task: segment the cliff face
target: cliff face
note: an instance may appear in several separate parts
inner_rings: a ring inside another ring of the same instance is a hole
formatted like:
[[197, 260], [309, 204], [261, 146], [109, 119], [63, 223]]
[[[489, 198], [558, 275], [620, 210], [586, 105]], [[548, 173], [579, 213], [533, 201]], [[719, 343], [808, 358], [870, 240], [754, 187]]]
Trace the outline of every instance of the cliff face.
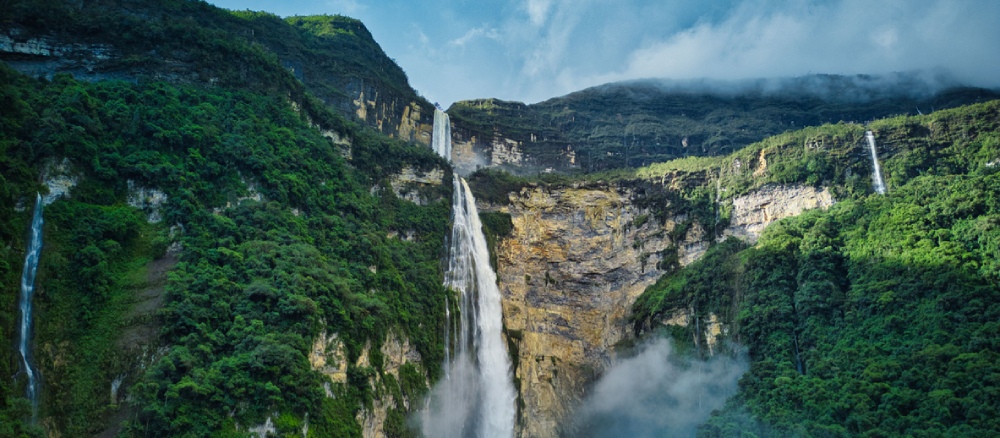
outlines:
[[817, 189], [811, 186], [791, 185], [779, 185], [773, 184], [764, 186], [753, 192], [732, 199], [733, 212], [729, 226], [724, 232], [724, 236], [734, 236], [742, 239], [750, 243], [755, 243], [766, 226], [775, 221], [786, 217], [795, 216], [806, 210], [816, 208], [829, 208], [835, 201], [827, 188]]
[[523, 142], [509, 138], [504, 137], [499, 130], [495, 130], [489, 135], [457, 127], [452, 130], [453, 143], [452, 164], [460, 174], [468, 174], [480, 167], [500, 167], [516, 173], [524, 172], [532, 168], [532, 160], [525, 156], [523, 149]]
[[433, 127], [433, 107], [414, 100], [410, 100], [386, 90], [379, 89], [376, 85], [354, 80], [344, 84], [343, 88], [346, 93], [357, 96], [357, 99], [333, 99], [326, 101], [346, 113], [352, 113], [357, 119], [389, 136], [430, 146]]
[[[649, 218], [651, 211], [637, 207], [640, 195], [634, 189], [620, 185], [592, 184], [561, 188], [528, 187], [510, 196], [510, 204], [500, 208], [511, 215], [514, 232], [498, 246], [498, 276], [504, 298], [504, 320], [515, 368], [515, 382], [520, 394], [519, 436], [536, 437], [558, 436], [561, 423], [585, 394], [588, 387], [615, 359], [615, 345], [633, 335], [628, 319], [633, 301], [665, 272], [664, 260], [676, 249], [677, 261], [684, 266], [702, 256], [712, 238], [705, 224], [692, 223], [683, 234], [676, 229], [689, 219], [682, 213], [661, 222]], [[828, 192], [810, 187], [770, 185], [732, 200], [733, 210], [730, 226], [720, 233], [720, 239], [731, 234], [754, 242], [766, 224], [811, 208], [826, 207], [834, 202]], [[704, 325], [706, 340], [711, 343], [728, 328], [715, 318]], [[672, 323], [686, 325], [690, 316], [682, 313], [673, 316]]]
[[639, 211], [630, 204], [630, 193], [613, 187], [548, 190], [539, 188], [527, 189], [512, 198], [508, 209], [514, 225], [513, 235], [502, 243], [498, 250], [498, 276], [504, 298], [504, 317], [510, 345], [514, 347], [516, 385], [523, 403], [519, 423], [521, 436], [557, 436], [559, 420], [565, 417], [583, 394], [588, 383], [612, 361], [614, 344], [627, 336], [626, 317], [631, 302], [663, 272], [655, 269], [658, 256], [647, 254], [665, 249], [670, 243], [652, 224], [637, 228], [631, 226]]
[[[391, 409], [401, 407], [408, 409], [414, 401], [400, 394], [395, 394], [386, 386], [396, 384], [386, 382], [386, 375], [390, 375], [394, 382], [400, 381], [400, 368], [405, 364], [419, 364], [422, 360], [420, 354], [406, 338], [390, 332], [379, 350], [383, 358], [382, 367], [383, 373], [371, 378], [370, 384], [376, 392], [384, 395], [373, 400], [371, 407], [366, 407], [356, 414], [356, 420], [362, 428], [362, 435], [366, 438], [385, 437], [384, 425]], [[329, 334], [324, 330], [314, 341], [309, 357], [312, 368], [327, 377], [330, 381], [323, 383], [328, 397], [334, 397], [330, 384], [342, 384], [347, 382], [347, 356], [343, 342], [339, 340], [336, 334]], [[364, 353], [356, 360], [355, 367], [366, 368], [372, 366], [370, 358], [372, 346], [367, 344]], [[398, 395], [403, 400], [395, 400]]]

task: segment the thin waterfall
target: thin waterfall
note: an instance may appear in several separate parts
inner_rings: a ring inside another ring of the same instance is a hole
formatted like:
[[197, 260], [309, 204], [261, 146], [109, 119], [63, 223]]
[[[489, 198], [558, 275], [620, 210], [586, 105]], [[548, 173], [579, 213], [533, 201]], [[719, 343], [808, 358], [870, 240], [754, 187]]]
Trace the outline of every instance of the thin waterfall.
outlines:
[[434, 151], [439, 155], [450, 161], [452, 149], [450, 119], [447, 113], [439, 109], [435, 109], [434, 118], [432, 143]]
[[874, 186], [875, 191], [879, 194], [886, 194], [886, 187], [882, 177], [877, 152], [876, 141], [873, 132], [869, 130], [865, 133], [872, 161]]
[[21, 286], [20, 309], [21, 313], [19, 349], [22, 360], [23, 370], [27, 376], [28, 380], [26, 396], [31, 403], [32, 411], [32, 424], [36, 423], [38, 404], [38, 385], [36, 371], [31, 362], [32, 355], [30, 350], [32, 319], [32, 297], [34, 289], [36, 272], [42, 245], [42, 227], [43, 223], [42, 208], [42, 198], [39, 193], [36, 197], [36, 201], [31, 228], [31, 234], [21, 278]]
[[[501, 298], [495, 273], [490, 265], [489, 253], [473, 195], [467, 183], [455, 174], [453, 181], [453, 227], [448, 247], [448, 261], [444, 285], [458, 294], [458, 321], [451, 321], [454, 316], [446, 302], [446, 324], [445, 377], [432, 390], [427, 402], [427, 408], [421, 413], [422, 431], [426, 437], [455, 437], [512, 438], [516, 411], [515, 403], [516, 397], [512, 381], [510, 360], [502, 338], [502, 317]], [[435, 134], [435, 150], [441, 153], [450, 150], [450, 136], [442, 138], [449, 143], [438, 148], [438, 138]], [[438, 122], [447, 123], [447, 114], [440, 118], [435, 116], [435, 133], [439, 132]]]

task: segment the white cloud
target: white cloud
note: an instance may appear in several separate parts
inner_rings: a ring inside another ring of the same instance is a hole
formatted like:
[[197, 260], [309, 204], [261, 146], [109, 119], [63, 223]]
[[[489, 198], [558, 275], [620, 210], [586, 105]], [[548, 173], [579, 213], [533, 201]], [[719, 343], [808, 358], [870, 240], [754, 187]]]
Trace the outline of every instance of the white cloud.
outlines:
[[553, 3], [553, 0], [526, 0], [524, 7], [528, 14], [531, 22], [534, 26], [539, 26], [543, 25], [548, 17], [549, 11]]
[[449, 41], [449, 44], [455, 46], [464, 46], [472, 40], [482, 37], [489, 39], [495, 40], [499, 39], [499, 34], [497, 30], [491, 27], [485, 25], [483, 26], [471, 29], [460, 37]]
[[759, 2], [744, 3], [718, 22], [705, 22], [650, 42], [632, 52], [623, 68], [585, 77], [577, 77], [574, 83], [581, 87], [610, 81], [650, 77], [727, 79], [803, 75], [811, 72], [836, 74], [881, 73], [919, 69], [949, 68], [961, 79], [984, 85], [997, 85], [997, 78], [987, 79], [986, 69], [1000, 68], [1000, 50], [995, 42], [1000, 40], [1000, 27], [989, 23], [1000, 16], [1000, 3], [983, 3], [938, 1], [917, 4], [912, 2], [890, 1], [874, 3], [858, 0], [846, 0], [825, 4], [811, 4], [788, 1], [771, 8], [759, 8]]

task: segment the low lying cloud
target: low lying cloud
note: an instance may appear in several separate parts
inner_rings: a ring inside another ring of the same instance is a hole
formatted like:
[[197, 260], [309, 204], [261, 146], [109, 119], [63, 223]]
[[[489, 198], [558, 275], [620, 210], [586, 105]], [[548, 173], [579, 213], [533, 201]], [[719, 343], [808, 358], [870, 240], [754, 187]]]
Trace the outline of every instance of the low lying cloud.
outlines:
[[815, 72], [835, 73], [878, 72], [943, 66], [956, 63], [973, 66], [982, 63], [996, 66], [997, 58], [971, 56], [977, 51], [985, 55], [996, 40], [970, 35], [970, 28], [986, 30], [987, 25], [973, 8], [963, 12], [954, 2], [906, 3], [905, 8], [897, 2], [860, 2], [852, 0], [824, 6], [820, 4], [765, 11], [747, 7], [738, 9], [722, 23], [699, 25], [634, 52], [623, 76], [717, 77], [726, 78], [777, 76]]
[[399, 61], [414, 86], [423, 95], [446, 106], [457, 100], [490, 97], [531, 103], [609, 82], [648, 78], [736, 80], [756, 78], [793, 77], [811, 74], [880, 74], [921, 70], [946, 71], [963, 84], [1000, 88], [1000, 25], [1000, 2], [983, 0], [747, 0], [731, 1], [677, 0], [502, 0], [495, 2], [399, 2], [377, 8], [356, 0], [293, 0], [277, 3], [264, 0], [210, 0], [217, 5], [239, 9], [265, 9], [279, 14], [344, 13], [362, 19], [389, 56]]
[[736, 79], [798, 76], [813, 73], [838, 74], [876, 74], [920, 70], [947, 70], [961, 82], [982, 86], [999, 86], [1000, 80], [995, 73], [1000, 67], [1000, 51], [995, 42], [1000, 40], [1000, 28], [994, 21], [1000, 14], [1000, 3], [944, 0], [921, 2], [894, 0], [875, 2], [852, 0], [818, 2], [757, 0], [744, 2], [732, 9], [722, 19], [702, 21], [649, 40], [628, 54], [620, 68], [592, 74], [578, 74], [568, 69], [573, 63], [568, 59], [561, 74], [576, 89], [608, 82], [640, 78], [662, 78], [685, 79], [693, 78]]
[[639, 354], [614, 365], [601, 379], [576, 413], [571, 436], [608, 437], [628, 436], [633, 437], [693, 436], [697, 426], [706, 421], [712, 410], [722, 408], [727, 398], [736, 393], [738, 379], [748, 370], [746, 358], [717, 356], [705, 361], [678, 358], [668, 340], [660, 339], [645, 346]]

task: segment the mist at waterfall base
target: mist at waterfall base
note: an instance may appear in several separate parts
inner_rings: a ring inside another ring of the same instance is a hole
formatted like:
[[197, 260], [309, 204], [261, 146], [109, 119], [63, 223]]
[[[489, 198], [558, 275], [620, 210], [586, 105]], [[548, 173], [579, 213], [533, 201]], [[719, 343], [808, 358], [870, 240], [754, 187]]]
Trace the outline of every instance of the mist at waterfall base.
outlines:
[[[453, 182], [452, 218], [453, 226], [448, 245], [445, 285], [458, 296], [454, 310], [446, 301], [445, 353], [444, 376], [430, 392], [423, 410], [411, 420], [419, 423], [419, 428], [426, 437], [455, 437], [512, 438], [516, 412], [510, 360], [503, 342], [501, 298], [473, 195], [467, 183], [455, 174]], [[442, 158], [451, 158], [450, 121], [447, 114], [439, 110], [435, 113], [433, 147]]]
[[698, 426], [706, 421], [713, 410], [722, 408], [727, 398], [736, 393], [738, 380], [748, 369], [748, 361], [744, 354], [738, 354], [734, 357], [722, 354], [703, 360], [680, 357], [668, 339], [659, 338], [641, 347], [638, 355], [622, 360], [611, 367], [595, 385], [574, 415], [571, 436], [600, 437], [637, 437], [694, 436]]

